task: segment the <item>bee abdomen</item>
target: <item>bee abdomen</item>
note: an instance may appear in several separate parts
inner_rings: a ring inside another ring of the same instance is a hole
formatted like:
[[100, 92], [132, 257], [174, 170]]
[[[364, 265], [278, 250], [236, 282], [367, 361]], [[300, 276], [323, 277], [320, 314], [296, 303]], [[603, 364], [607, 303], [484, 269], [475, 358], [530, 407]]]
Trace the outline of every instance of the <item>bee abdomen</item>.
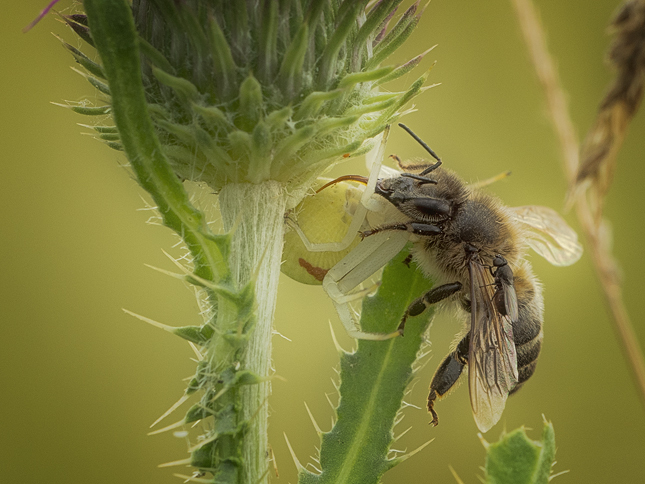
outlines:
[[543, 335], [541, 330], [533, 339], [525, 343], [516, 346], [518, 371], [518, 382], [510, 393], [512, 394], [519, 390], [525, 381], [531, 377], [535, 370], [542, 343]]

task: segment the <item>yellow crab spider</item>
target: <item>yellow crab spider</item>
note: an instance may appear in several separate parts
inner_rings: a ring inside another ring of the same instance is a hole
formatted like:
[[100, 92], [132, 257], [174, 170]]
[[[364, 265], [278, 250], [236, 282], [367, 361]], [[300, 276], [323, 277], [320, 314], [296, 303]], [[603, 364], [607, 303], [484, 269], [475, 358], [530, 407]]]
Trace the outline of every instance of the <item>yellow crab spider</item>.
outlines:
[[[302, 208], [302, 212], [298, 218], [298, 224], [289, 223], [308, 253], [307, 258], [297, 257], [287, 237], [287, 260], [282, 271], [302, 282], [308, 282], [293, 276], [292, 269], [299, 265], [313, 277], [322, 278], [323, 288], [330, 297], [348, 334], [356, 339], [382, 340], [397, 336], [398, 332], [387, 334], [367, 333], [360, 330], [355, 312], [350, 306], [351, 302], [363, 296], [365, 291], [352, 291], [360, 284], [376, 272], [401, 251], [410, 238], [410, 233], [398, 231], [386, 231], [374, 234], [356, 244], [357, 235], [362, 228], [376, 227], [384, 220], [392, 221], [405, 220], [404, 216], [382, 197], [374, 196], [375, 187], [381, 171], [381, 164], [384, 157], [389, 130], [389, 125], [385, 130], [373, 163], [365, 188], [362, 193], [348, 184], [322, 197], [327, 190], [323, 190], [317, 195], [306, 200], [311, 206]], [[336, 216], [338, 211], [333, 209], [332, 197], [345, 197], [341, 210], [351, 217], [351, 222], [343, 224], [347, 228], [341, 240], [330, 242], [312, 242], [303, 227], [307, 222], [310, 226], [320, 221], [316, 219], [331, 212]], [[307, 208], [311, 213], [306, 214], [309, 220], [303, 220]], [[339, 261], [335, 254], [345, 255]], [[318, 265], [312, 264], [311, 260], [318, 261]], [[325, 264], [331, 266], [327, 271]], [[317, 258], [315, 253], [322, 253]], [[297, 263], [290, 259], [297, 258]]]

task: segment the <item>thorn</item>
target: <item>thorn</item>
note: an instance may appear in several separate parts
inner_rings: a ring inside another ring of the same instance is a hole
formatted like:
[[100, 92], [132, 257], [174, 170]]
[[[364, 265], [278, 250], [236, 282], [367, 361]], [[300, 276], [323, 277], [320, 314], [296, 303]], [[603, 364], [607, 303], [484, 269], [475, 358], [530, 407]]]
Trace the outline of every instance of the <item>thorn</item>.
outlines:
[[140, 320], [150, 324], [155, 327], [165, 330], [165, 331], [173, 333], [176, 328], [172, 326], [167, 325], [138, 314], [130, 311], [124, 308], [121, 309], [126, 313]]
[[448, 466], [451, 472], [457, 483], [458, 484], [464, 484], [464, 483], [457, 474], [455, 470], [450, 465]]
[[398, 117], [402, 117], [407, 116], [410, 114], [418, 111], [414, 104], [411, 107], [406, 110], [399, 113]]
[[[155, 205], [151, 205], [148, 200], [147, 200], [142, 196], [140, 196], [140, 198], [145, 207], [135, 209], [137, 210], [135, 211], [144, 211], [153, 210], [157, 211], [159, 207]], [[124, 166], [128, 166], [130, 165], [126, 165]]]
[[[428, 351], [423, 351], [419, 356], [417, 360], [418, 361], [423, 359], [427, 357], [432, 351], [431, 349], [426, 350]], [[419, 370], [423, 368], [427, 365], [428, 362], [426, 361], [424, 362], [419, 364]]]
[[331, 320], [328, 320], [330, 330], [333, 342], [335, 347], [338, 353], [345, 354], [347, 353], [340, 345], [337, 339], [332, 325]]
[[189, 399], [189, 395], [184, 395], [174, 404], [161, 416], [154, 422], [150, 425], [150, 428], [154, 427], [154, 426], [166, 417], [180, 406], [186, 401]]
[[421, 10], [418, 14], [417, 17], [420, 18], [427, 7], [430, 5], [431, 1], [432, 0], [428, 0], [428, 2], [423, 6]]
[[199, 348], [193, 343], [192, 342], [188, 342], [189, 345], [193, 350], [198, 360], [198, 361], [202, 361], [204, 358], [204, 357]]
[[86, 79], [90, 76], [89, 75], [76, 68], [73, 66], [68, 66], [69, 68]]
[[393, 442], [395, 442], [397, 441], [412, 429], [412, 426], [410, 427], [398, 435], [393, 438]]
[[558, 473], [554, 474], [550, 475], [548, 479], [550, 481], [556, 477], [560, 476], [561, 475], [566, 474], [570, 472], [570, 470], [565, 470]]
[[213, 402], [217, 400], [219, 398], [231, 388], [230, 386], [224, 386], [220, 391], [211, 398], [209, 402]]
[[414, 408], [418, 410], [422, 410], [420, 409], [422, 408], [414, 404], [409, 403], [403, 400], [401, 409], [407, 408], [410, 407]]
[[330, 378], [331, 381], [337, 393], [338, 391], [339, 393], [339, 387], [335, 380], [333, 379], [335, 378]]
[[440, 86], [443, 83], [434, 83], [432, 84], [427, 86], [421, 87], [419, 91], [422, 93], [430, 89]]
[[[203, 410], [207, 413], [214, 417], [216, 412], [213, 410], [197, 402], [196, 407], [197, 407]], [[192, 423], [193, 428], [197, 426], [202, 419], [200, 419]], [[217, 397], [215, 397], [209, 401], [213, 402], [216, 398]]]
[[157, 216], [152, 216], [154, 217], [150, 217], [147, 221], [146, 219], [145, 224], [153, 226], [158, 226], [160, 227], [164, 225], [161, 222], [161, 218]]
[[171, 261], [174, 264], [186, 275], [191, 275], [191, 271], [190, 271], [184, 266], [180, 263], [176, 259], [163, 249], [161, 249], [163, 254], [167, 256]]
[[193, 446], [188, 449], [188, 452], [191, 453], [197, 450], [203, 446], [207, 444], [216, 440], [219, 436], [220, 435], [216, 433], [211, 436], [201, 441], [197, 444]]
[[[325, 396], [332, 409], [335, 411], [336, 409], [336, 407], [332, 402], [328, 394], [325, 393]], [[333, 422], [332, 425], [333, 427]]]
[[434, 84], [420, 88], [420, 94], [430, 89], [437, 87], [441, 85], [441, 83], [434, 83]]
[[292, 340], [279, 332], [277, 330], [273, 329], [272, 332], [272, 334], [277, 335], [286, 340], [290, 342], [292, 342]]
[[191, 458], [187, 458], [181, 460], [159, 464], [158, 466], [159, 468], [176, 466], [183, 465], [190, 465], [191, 461]]
[[147, 435], [149, 436], [158, 434], [175, 429], [184, 425], [185, 424], [184, 419], [183, 419], [179, 421], [161, 429], [150, 432]]
[[283, 432], [286, 442], [292, 458], [296, 466], [298, 473], [306, 471], [306, 470], [300, 463], [291, 445], [285, 432]]
[[[408, 386], [404, 392], [404, 397], [408, 397], [411, 394], [419, 380], [415, 375], [412, 380], [408, 385]], [[418, 406], [412, 404], [408, 404], [408, 406], [411, 406], [420, 409], [420, 407], [416, 407]]]
[[400, 411], [398, 411], [396, 417], [395, 416], [394, 426], [397, 426], [405, 417], [405, 415]]
[[487, 450], [489, 447], [490, 445], [491, 444], [486, 441], [481, 433], [478, 433], [477, 435], [484, 448]]
[[314, 465], [312, 463], [308, 463], [307, 466], [310, 466], [316, 472], [320, 475], [322, 474], [322, 470], [318, 468]]
[[[436, 44], [429, 48], [418, 56], [423, 57], [430, 52], [435, 49], [438, 45], [439, 44]], [[435, 62], [436, 64], [436, 61]]]
[[147, 267], [151, 269], [180, 280], [186, 280], [186, 276], [182, 274], [176, 273], [147, 264], [143, 264]]
[[392, 465], [395, 465], [405, 461], [416, 454], [422, 450], [435, 440], [434, 438], [433, 438], [420, 446], [416, 449], [412, 451], [411, 452], [401, 456], [394, 459]]
[[172, 256], [162, 249], [162, 251], [184, 274], [197, 282], [203, 286], [214, 291], [215, 292], [232, 300], [236, 299], [237, 294], [226, 288], [217, 284], [212, 281], [207, 280], [197, 275], [189, 270], [176, 260]]
[[319, 426], [318, 425], [313, 415], [306, 402], [304, 402], [304, 404], [309, 415], [311, 421], [318, 435], [322, 435], [323, 433]]
[[209, 484], [213, 481], [210, 479], [201, 478], [179, 474], [173, 474], [173, 476], [178, 477], [184, 479], [184, 482], [193, 482]]
[[[399, 454], [403, 454], [407, 451], [406, 450], [402, 450], [394, 449], [390, 448], [388, 451], [388, 457], [390, 453], [395, 455]], [[396, 459], [396, 457], [393, 457], [388, 460], [391, 460]]]

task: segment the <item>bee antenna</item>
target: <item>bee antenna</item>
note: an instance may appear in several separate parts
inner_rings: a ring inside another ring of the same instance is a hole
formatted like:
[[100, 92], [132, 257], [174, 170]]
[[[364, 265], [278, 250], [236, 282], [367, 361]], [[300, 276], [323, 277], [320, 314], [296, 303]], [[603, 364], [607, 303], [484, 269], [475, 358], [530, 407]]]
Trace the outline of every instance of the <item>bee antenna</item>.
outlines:
[[397, 124], [402, 128], [416, 140], [430, 155], [440, 163], [442, 162], [439, 156], [422, 140], [409, 128], [405, 125], [401, 123]]

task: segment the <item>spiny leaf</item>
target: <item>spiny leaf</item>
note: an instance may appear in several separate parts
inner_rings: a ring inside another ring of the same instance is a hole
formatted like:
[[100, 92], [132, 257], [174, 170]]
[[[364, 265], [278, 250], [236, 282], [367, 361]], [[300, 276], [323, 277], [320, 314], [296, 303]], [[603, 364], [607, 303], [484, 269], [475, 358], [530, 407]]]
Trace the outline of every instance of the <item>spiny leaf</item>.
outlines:
[[541, 441], [534, 441], [529, 439], [524, 428], [520, 428], [501, 436], [498, 442], [489, 444], [483, 441], [487, 451], [486, 463], [485, 467], [487, 484], [544, 484], [548, 483], [555, 456], [555, 441], [553, 425], [545, 420]]
[[418, 0], [403, 14], [397, 23], [387, 35], [379, 42], [374, 50], [374, 55], [367, 64], [365, 68], [369, 69], [379, 64], [402, 45], [412, 32], [418, 23], [420, 16], [415, 16], [419, 4]]
[[[422, 315], [408, 320], [405, 336], [382, 341], [359, 340], [357, 352], [341, 355], [341, 370], [340, 403], [337, 411], [338, 419], [331, 431], [323, 434], [320, 454], [321, 474], [317, 475], [304, 472], [300, 473], [300, 484], [345, 483], [377, 483], [382, 475], [394, 462], [386, 458], [393, 440], [393, 428], [397, 414], [400, 409], [405, 389], [413, 374], [412, 365], [415, 361], [433, 311], [427, 311]], [[386, 266], [381, 285], [376, 295], [364, 299], [361, 320], [362, 331], [388, 333], [396, 329], [403, 314], [410, 302], [430, 289], [430, 283], [413, 264], [410, 268], [403, 263], [409, 252], [405, 250]]]

